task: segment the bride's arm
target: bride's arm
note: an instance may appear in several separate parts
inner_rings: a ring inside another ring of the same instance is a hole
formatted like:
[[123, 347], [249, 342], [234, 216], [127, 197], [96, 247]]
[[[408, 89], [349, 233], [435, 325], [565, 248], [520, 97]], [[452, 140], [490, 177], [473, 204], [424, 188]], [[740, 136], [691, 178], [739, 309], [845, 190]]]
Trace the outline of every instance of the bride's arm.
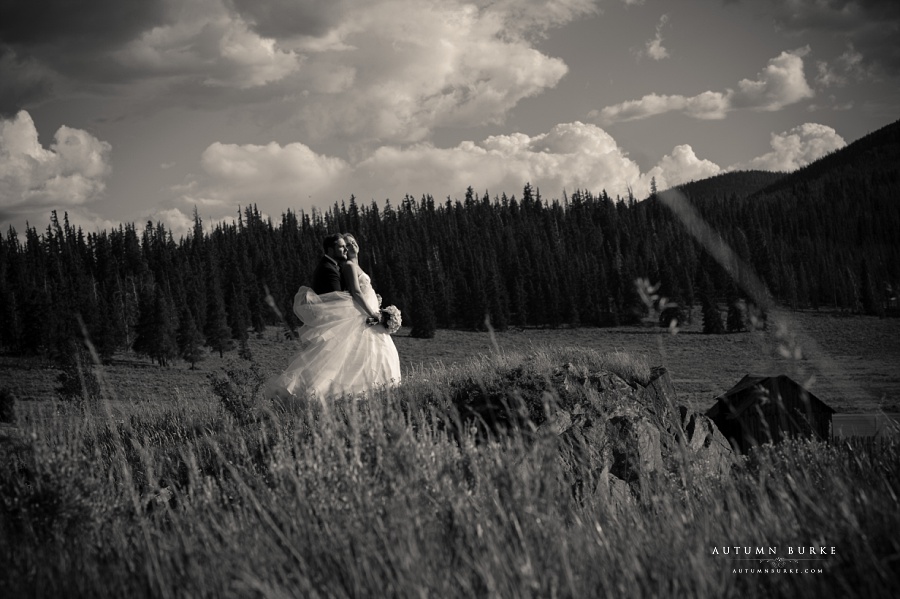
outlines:
[[356, 303], [362, 308], [365, 313], [374, 318], [379, 318], [380, 314], [377, 310], [374, 314], [363, 297], [361, 289], [359, 285], [358, 275], [355, 265], [350, 262], [345, 262], [341, 267], [342, 275], [347, 289], [350, 293]]

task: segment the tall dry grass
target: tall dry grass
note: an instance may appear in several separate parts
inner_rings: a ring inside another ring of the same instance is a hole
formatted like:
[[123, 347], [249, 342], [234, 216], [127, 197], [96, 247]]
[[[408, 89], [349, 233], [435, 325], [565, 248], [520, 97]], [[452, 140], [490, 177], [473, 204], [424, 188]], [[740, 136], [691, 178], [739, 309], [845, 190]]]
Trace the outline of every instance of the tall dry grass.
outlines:
[[[877, 449], [801, 442], [762, 449], [723, 479], [686, 480], [677, 475], [648, 478], [639, 500], [611, 500], [600, 484], [584, 493], [573, 493], [573, 477], [592, 478], [561, 459], [556, 436], [545, 427], [517, 427], [505, 434], [486, 435], [461, 417], [458, 394], [477, 388], [491, 394], [512, 372], [539, 385], [551, 369], [565, 363], [577, 369], [613, 371], [629, 381], [647, 382], [650, 368], [628, 355], [558, 349], [475, 360], [464, 365], [424, 369], [409, 376], [400, 388], [373, 393], [368, 399], [272, 406], [253, 394], [253, 374], [231, 372], [238, 381], [223, 390], [241, 401], [196, 405], [186, 398], [165, 406], [141, 403], [128, 418], [114, 418], [103, 404], [57, 404], [52, 418], [24, 419], [20, 437], [5, 439], [0, 472], [0, 590], [2, 596], [193, 597], [762, 597], [898, 596], [900, 447], [892, 441]], [[774, 568], [774, 564], [732, 560], [724, 547], [777, 547], [785, 558], [789, 547], [836, 547], [824, 560], [788, 563], [783, 570], [812, 569], [822, 573], [738, 574], [749, 567]]]

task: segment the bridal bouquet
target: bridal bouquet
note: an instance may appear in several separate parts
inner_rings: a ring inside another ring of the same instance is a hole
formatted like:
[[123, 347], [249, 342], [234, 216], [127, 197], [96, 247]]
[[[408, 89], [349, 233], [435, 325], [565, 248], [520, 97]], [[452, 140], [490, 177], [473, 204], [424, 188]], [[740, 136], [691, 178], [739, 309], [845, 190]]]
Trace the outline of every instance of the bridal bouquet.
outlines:
[[399, 309], [392, 305], [385, 308], [381, 309], [381, 318], [380, 322], [385, 328], [389, 334], [397, 333], [402, 323], [401, 313]]

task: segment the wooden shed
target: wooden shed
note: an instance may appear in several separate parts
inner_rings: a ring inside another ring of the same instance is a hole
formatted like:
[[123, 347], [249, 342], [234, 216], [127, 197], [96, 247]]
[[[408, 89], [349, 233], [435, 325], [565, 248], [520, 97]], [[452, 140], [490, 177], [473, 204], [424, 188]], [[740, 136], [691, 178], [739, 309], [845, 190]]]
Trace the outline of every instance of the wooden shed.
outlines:
[[705, 414], [714, 422], [736, 450], [746, 452], [751, 446], [769, 442], [776, 443], [788, 437], [815, 437], [825, 440], [830, 439], [833, 410], [801, 385], [785, 375], [773, 376], [761, 376], [748, 374], [731, 389], [717, 398], [715, 403]]

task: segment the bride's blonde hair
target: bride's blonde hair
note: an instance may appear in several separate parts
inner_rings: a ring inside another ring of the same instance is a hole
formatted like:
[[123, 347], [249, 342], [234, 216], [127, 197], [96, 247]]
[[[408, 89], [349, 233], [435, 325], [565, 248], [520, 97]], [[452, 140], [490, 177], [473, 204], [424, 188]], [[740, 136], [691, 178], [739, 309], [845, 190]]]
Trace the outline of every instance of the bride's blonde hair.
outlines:
[[[349, 244], [349, 240], [351, 239], [356, 243], [358, 248], [359, 243], [358, 242], [358, 241], [352, 233], [342, 233], [340, 234], [344, 241]], [[351, 250], [348, 244], [348, 255]]]

